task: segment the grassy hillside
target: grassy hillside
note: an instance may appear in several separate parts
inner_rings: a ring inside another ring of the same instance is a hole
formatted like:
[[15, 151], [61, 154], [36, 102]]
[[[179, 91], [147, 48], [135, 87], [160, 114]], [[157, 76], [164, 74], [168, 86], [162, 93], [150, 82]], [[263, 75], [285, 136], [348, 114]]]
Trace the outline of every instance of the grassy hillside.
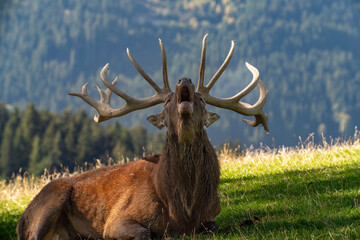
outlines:
[[[204, 236], [200, 235], [185, 237], [191, 239], [206, 239], [210, 237], [216, 239], [360, 239], [360, 142], [356, 133], [353, 140], [339, 143], [334, 141], [328, 144], [325, 140], [321, 146], [316, 146], [310, 141], [306, 141], [296, 148], [282, 148], [271, 150], [267, 148], [257, 149], [247, 149], [241, 157], [235, 151], [225, 147], [219, 150], [222, 172], [220, 189], [219, 193], [222, 205], [222, 211], [216, 220], [220, 228], [219, 233], [213, 236]], [[28, 203], [41, 188], [52, 179], [69, 174], [68, 170], [61, 173], [45, 174], [40, 178], [34, 178], [25, 175], [15, 177], [8, 183], [0, 182], [0, 239], [16, 239], [15, 230], [16, 222]]]

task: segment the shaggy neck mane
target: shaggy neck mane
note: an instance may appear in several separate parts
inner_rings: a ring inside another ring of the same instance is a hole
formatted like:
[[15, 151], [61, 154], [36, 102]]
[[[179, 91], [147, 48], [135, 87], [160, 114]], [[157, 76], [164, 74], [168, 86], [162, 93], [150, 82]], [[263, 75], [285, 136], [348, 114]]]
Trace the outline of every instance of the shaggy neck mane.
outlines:
[[219, 183], [219, 165], [217, 157], [204, 129], [197, 131], [196, 141], [190, 144], [180, 143], [176, 134], [167, 131], [165, 143], [160, 160], [155, 171], [154, 179], [156, 189], [163, 203], [168, 207], [170, 217], [180, 224], [185, 222], [191, 223], [183, 228], [189, 230], [201, 223], [199, 219], [209, 208], [208, 204], [209, 200], [217, 196], [217, 190]]

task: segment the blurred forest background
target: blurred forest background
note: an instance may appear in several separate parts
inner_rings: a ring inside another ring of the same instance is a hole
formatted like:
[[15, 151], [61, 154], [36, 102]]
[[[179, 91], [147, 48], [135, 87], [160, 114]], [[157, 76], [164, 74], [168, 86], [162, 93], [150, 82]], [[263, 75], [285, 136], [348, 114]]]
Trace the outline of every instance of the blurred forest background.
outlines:
[[[296, 145], [300, 137], [304, 139], [313, 133], [316, 140], [322, 136], [345, 137], [353, 134], [360, 118], [360, 0], [320, 0], [316, 1], [282, 0], [185, 0], [179, 1], [163, 0], [109, 0], [105, 1], [85, 0], [0, 0], [0, 175], [7, 176], [21, 168], [39, 174], [43, 168], [55, 167], [62, 164], [71, 167], [103, 156], [116, 158], [119, 153], [127, 156], [142, 155], [144, 146], [147, 152], [158, 152], [161, 148], [163, 134], [146, 122], [146, 116], [161, 111], [161, 106], [129, 114], [121, 119], [98, 125], [92, 122], [91, 117], [96, 112], [81, 100], [67, 95], [68, 92], [79, 92], [84, 83], [89, 82], [89, 94], [97, 99], [96, 83], [102, 86], [99, 75], [100, 70], [106, 63], [110, 63], [110, 79], [119, 76], [121, 89], [136, 97], [150, 96], [155, 92], [136, 71], [126, 56], [126, 47], [130, 49], [134, 57], [149, 75], [161, 85], [162, 81], [161, 56], [157, 40], [161, 38], [166, 48], [170, 83], [172, 89], [180, 77], [191, 77], [196, 83], [200, 59], [202, 37], [208, 32], [206, 79], [210, 79], [222, 63], [230, 47], [230, 41], [235, 40], [236, 48], [232, 61], [211, 93], [219, 97], [229, 97], [240, 91], [251, 81], [251, 73], [245, 68], [245, 60], [259, 69], [262, 79], [269, 89], [269, 98], [264, 110], [269, 116], [270, 135], [266, 135], [262, 127], [252, 128], [241, 122], [242, 116], [227, 110], [208, 108], [221, 115], [221, 119], [207, 130], [214, 146], [229, 141], [258, 146], [260, 142], [269, 146]], [[242, 101], [254, 103], [259, 95], [257, 89]], [[122, 102], [113, 96], [113, 107], [121, 106]]]

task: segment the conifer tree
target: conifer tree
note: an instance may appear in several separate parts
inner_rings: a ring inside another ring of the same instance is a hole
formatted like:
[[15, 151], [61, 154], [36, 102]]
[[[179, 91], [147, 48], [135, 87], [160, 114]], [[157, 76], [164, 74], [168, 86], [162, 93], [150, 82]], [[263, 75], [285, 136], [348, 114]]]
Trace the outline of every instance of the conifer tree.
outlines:
[[19, 112], [17, 108], [15, 108], [15, 110], [11, 113], [10, 117], [5, 126], [4, 132], [2, 138], [0, 149], [0, 168], [1, 174], [4, 178], [4, 176], [9, 176], [12, 172], [16, 172], [19, 170], [19, 166], [16, 163], [16, 156], [13, 141], [16, 129], [19, 123]]
[[75, 125], [74, 119], [73, 118], [69, 118], [64, 128], [64, 149], [63, 160], [63, 164], [70, 167], [74, 165], [75, 158], [76, 154], [77, 131]]
[[123, 150], [122, 155], [130, 157], [133, 157], [134, 155], [134, 147], [131, 135], [129, 131], [126, 127], [122, 126], [120, 130], [120, 136], [119, 140], [122, 146], [123, 146]]
[[76, 147], [76, 155], [75, 159], [74, 159], [77, 165], [81, 165], [81, 164], [86, 161], [90, 161], [93, 159], [89, 159], [90, 154], [92, 146], [91, 147], [92, 139], [91, 141], [90, 127], [88, 121], [84, 121], [81, 129]]
[[51, 167], [55, 167], [56, 168], [63, 164], [62, 162], [63, 144], [61, 133], [61, 131], [59, 130], [57, 130], [52, 142], [52, 147], [50, 153], [49, 151], [49, 155], [51, 159]]
[[3, 132], [4, 132], [5, 126], [8, 120], [9, 116], [8, 110], [6, 108], [4, 104], [0, 102], [0, 145], [1, 147], [1, 143]]
[[33, 137], [40, 132], [41, 126], [40, 118], [39, 114], [35, 108], [33, 104], [29, 104], [25, 113], [21, 120], [20, 124], [16, 130], [14, 141], [14, 145], [15, 161], [17, 166], [27, 170], [29, 161], [30, 161], [29, 156], [30, 156]]
[[42, 156], [41, 160], [40, 160], [37, 168], [41, 169], [45, 168], [50, 169], [51, 166], [53, 161], [52, 159], [51, 152], [53, 147], [53, 140], [59, 126], [58, 125], [55, 119], [53, 119], [49, 124], [46, 129], [44, 134], [41, 140], [41, 146]]
[[29, 158], [30, 159], [29, 164], [29, 172], [34, 175], [38, 175], [44, 170], [39, 167], [39, 163], [40, 163], [42, 159], [41, 146], [41, 141], [39, 135], [36, 135], [33, 140], [32, 145], [31, 152]]

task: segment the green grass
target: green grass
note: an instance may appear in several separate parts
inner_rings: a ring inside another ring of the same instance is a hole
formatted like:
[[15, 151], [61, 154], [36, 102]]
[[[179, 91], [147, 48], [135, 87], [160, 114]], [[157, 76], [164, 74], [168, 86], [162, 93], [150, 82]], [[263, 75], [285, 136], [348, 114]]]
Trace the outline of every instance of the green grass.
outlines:
[[16, 236], [15, 231], [17, 223], [18, 220], [21, 214], [24, 210], [23, 208], [19, 208], [16, 204], [9, 203], [9, 201], [3, 201], [1, 202], [0, 203], [0, 239], [17, 239]]
[[[218, 153], [221, 160], [222, 175], [219, 194], [221, 199], [222, 211], [216, 220], [219, 226], [219, 232], [214, 235], [197, 235], [182, 237], [186, 239], [327, 239], [360, 239], [360, 142], [353, 140], [347, 142], [328, 145], [315, 146], [310, 144], [296, 148], [285, 148], [273, 150], [263, 149], [247, 150], [243, 156], [237, 156], [234, 151], [225, 148]], [[39, 179], [15, 178], [11, 183], [0, 182], [0, 239], [16, 239], [15, 229], [18, 218], [30, 200], [52, 176], [48, 175]]]

